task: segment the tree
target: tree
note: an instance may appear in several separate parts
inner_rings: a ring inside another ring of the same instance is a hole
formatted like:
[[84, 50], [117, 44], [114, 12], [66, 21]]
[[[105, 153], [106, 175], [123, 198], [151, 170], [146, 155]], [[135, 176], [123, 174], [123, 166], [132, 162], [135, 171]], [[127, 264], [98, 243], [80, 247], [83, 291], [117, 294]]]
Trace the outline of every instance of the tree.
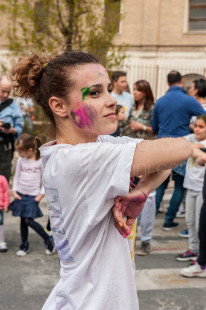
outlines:
[[[123, 47], [116, 47], [113, 42], [114, 37], [118, 30], [119, 22], [121, 18], [120, 9], [120, 0], [43, 0], [39, 1], [31, 0], [1, 0], [0, 9], [7, 16], [8, 26], [8, 31], [7, 36], [9, 40], [9, 52], [15, 56], [30, 53], [44, 54], [62, 51], [78, 50], [90, 52], [98, 56], [104, 65], [109, 69], [120, 67], [125, 57], [123, 51]], [[44, 133], [47, 126], [42, 110], [35, 104], [34, 112], [36, 121], [35, 123], [34, 134]]]
[[121, 16], [120, 11], [120, 0], [43, 0], [39, 1], [23, 0], [1, 0], [0, 10], [8, 14], [9, 18], [8, 30], [9, 46], [9, 50], [16, 54], [30, 52], [46, 53], [58, 50], [79, 50], [91, 52], [99, 56], [103, 63], [109, 68], [116, 67], [120, 65], [124, 58], [124, 54], [121, 53], [122, 47], [115, 47], [113, 40], [116, 33]]

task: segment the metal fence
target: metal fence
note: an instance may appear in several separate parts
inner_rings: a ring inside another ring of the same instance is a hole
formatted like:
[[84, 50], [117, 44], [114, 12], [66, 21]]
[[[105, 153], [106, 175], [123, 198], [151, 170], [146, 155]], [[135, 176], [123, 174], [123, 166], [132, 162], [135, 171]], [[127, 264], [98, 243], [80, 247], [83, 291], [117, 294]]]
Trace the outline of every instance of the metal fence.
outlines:
[[183, 76], [186, 75], [188, 79], [190, 75], [192, 76], [196, 75], [198, 76], [202, 76], [206, 77], [206, 66], [196, 65], [183, 64], [183, 65], [175, 63], [164, 64], [160, 64], [142, 61], [138, 60], [138, 61], [133, 60], [124, 64], [123, 70], [127, 72], [127, 78], [131, 93], [132, 93], [133, 85], [134, 82], [142, 79], [146, 80], [150, 83], [155, 99], [159, 98], [160, 96], [164, 95], [168, 88], [167, 81], [167, 77], [168, 73], [172, 70], [176, 70], [180, 72]]

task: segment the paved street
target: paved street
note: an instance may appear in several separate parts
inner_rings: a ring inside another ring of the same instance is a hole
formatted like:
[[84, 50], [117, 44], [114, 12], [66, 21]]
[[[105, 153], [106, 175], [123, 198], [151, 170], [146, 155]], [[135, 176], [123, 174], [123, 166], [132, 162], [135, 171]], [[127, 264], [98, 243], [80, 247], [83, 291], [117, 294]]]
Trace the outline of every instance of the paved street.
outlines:
[[[177, 262], [174, 258], [176, 253], [181, 252], [187, 248], [187, 239], [178, 238], [178, 233], [185, 228], [184, 223], [184, 218], [177, 219], [180, 225], [178, 229], [172, 232], [163, 232], [161, 228], [164, 218], [164, 213], [157, 216], [151, 254], [146, 257], [135, 256], [136, 266], [135, 277], [140, 306], [140, 310], [206, 310], [206, 279], [190, 279], [184, 278], [179, 275], [181, 269], [189, 263]], [[59, 264], [57, 254], [50, 256], [44, 255], [44, 245], [40, 238], [30, 229], [30, 246], [31, 252], [26, 256], [21, 258], [16, 256], [16, 252], [20, 241], [19, 228], [19, 218], [12, 217], [10, 213], [5, 215], [5, 232], [9, 250], [6, 254], [0, 253], [0, 310], [40, 310], [49, 293], [59, 278]], [[47, 212], [45, 199], [40, 205], [45, 216], [39, 220], [45, 227], [47, 220]], [[170, 194], [169, 189], [165, 202], [164, 210], [166, 209], [167, 201]], [[137, 248], [141, 242], [137, 241]]]

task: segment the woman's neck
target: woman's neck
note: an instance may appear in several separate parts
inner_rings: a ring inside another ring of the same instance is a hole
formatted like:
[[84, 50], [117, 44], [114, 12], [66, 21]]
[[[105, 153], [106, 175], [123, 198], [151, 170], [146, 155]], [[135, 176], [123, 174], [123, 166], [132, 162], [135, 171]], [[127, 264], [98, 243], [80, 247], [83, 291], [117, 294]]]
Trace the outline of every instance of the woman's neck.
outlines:
[[98, 135], [92, 135], [85, 132], [85, 134], [80, 133], [77, 129], [75, 132], [73, 127], [71, 130], [65, 128], [65, 130], [63, 131], [56, 130], [56, 138], [57, 144], [68, 144], [75, 145], [83, 143], [96, 142], [98, 137]]
[[138, 110], [142, 108], [144, 106], [145, 102], [145, 98], [142, 98], [142, 99], [136, 102], [137, 109], [136, 107], [137, 111]]

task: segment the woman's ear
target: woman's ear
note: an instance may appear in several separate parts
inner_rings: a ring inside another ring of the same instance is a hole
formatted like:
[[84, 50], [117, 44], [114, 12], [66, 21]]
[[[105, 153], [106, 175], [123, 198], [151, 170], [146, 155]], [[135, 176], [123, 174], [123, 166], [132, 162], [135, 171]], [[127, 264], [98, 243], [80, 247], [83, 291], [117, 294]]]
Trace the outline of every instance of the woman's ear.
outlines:
[[49, 100], [49, 105], [54, 114], [60, 116], [58, 117], [63, 117], [63, 118], [68, 116], [68, 112], [66, 107], [66, 103], [61, 99], [57, 97], [51, 97]]

